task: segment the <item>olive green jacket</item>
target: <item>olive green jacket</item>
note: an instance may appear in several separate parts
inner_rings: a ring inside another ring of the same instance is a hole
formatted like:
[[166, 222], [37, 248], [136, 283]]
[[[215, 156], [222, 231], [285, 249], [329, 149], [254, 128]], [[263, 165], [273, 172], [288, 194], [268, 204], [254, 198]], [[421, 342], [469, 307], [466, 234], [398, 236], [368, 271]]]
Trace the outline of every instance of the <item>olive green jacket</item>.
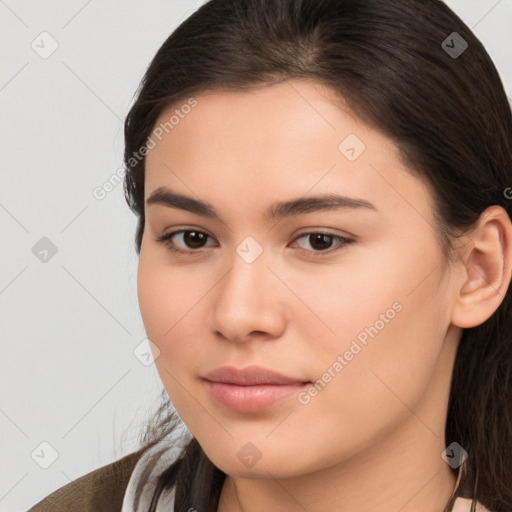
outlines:
[[126, 488], [132, 472], [138, 460], [141, 456], [141, 451], [137, 451], [109, 464], [92, 471], [58, 489], [30, 508], [27, 512], [120, 512]]

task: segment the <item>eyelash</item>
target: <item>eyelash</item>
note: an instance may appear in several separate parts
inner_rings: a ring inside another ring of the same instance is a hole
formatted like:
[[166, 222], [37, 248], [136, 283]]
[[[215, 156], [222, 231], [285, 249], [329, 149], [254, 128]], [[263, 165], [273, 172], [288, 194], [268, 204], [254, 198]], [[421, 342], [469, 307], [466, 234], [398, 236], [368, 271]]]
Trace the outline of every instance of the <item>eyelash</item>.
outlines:
[[[305, 236], [314, 235], [325, 235], [337, 239], [341, 242], [336, 248], [323, 251], [310, 251], [298, 248], [302, 252], [315, 257], [334, 253], [355, 242], [356, 240], [329, 233], [321, 232], [306, 232], [298, 236], [294, 241], [295, 241]], [[204, 252], [202, 249], [194, 250], [186, 250], [180, 249], [171, 241], [172, 237], [180, 233], [193, 232], [203, 234], [212, 239], [207, 233], [193, 229], [183, 229], [181, 230], [177, 230], [163, 235], [157, 238], [156, 241], [165, 245], [167, 249], [174, 253], [185, 254], [191, 254]]]

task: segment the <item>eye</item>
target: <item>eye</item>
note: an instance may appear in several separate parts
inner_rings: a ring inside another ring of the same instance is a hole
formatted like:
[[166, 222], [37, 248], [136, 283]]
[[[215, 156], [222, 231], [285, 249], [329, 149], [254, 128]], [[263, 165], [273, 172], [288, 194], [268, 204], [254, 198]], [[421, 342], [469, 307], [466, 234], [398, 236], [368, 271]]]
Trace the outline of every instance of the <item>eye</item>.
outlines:
[[[202, 247], [202, 245], [206, 239], [211, 238], [206, 233], [196, 230], [177, 230], [163, 235], [157, 239], [157, 242], [162, 243], [172, 252], [189, 254], [195, 252], [202, 252], [200, 251], [194, 250]], [[188, 245], [191, 250], [182, 249], [176, 246], [176, 244], [172, 239], [180, 235], [184, 243]]]
[[[302, 252], [308, 252], [308, 255], [319, 256], [326, 254], [330, 254], [337, 251], [354, 242], [356, 240], [328, 233], [318, 232], [311, 232], [309, 233], [305, 233], [299, 236], [296, 240], [305, 239], [310, 246], [317, 249], [312, 251], [308, 250]], [[338, 240], [339, 244], [333, 249], [328, 250], [332, 245], [332, 240]]]
[[[197, 230], [177, 230], [160, 236], [156, 241], [165, 245], [171, 252], [187, 254], [200, 253], [205, 243], [210, 236], [204, 232]], [[312, 248], [318, 250], [306, 250], [301, 247], [302, 252], [306, 252], [308, 255], [319, 256], [335, 252], [356, 241], [355, 240], [345, 237], [328, 233], [318, 232], [308, 232], [299, 236], [296, 240], [306, 239]], [[327, 250], [331, 246], [333, 240], [339, 240], [338, 245], [333, 249]], [[181, 244], [185, 245], [185, 249], [179, 247], [174, 239], [181, 239]]]

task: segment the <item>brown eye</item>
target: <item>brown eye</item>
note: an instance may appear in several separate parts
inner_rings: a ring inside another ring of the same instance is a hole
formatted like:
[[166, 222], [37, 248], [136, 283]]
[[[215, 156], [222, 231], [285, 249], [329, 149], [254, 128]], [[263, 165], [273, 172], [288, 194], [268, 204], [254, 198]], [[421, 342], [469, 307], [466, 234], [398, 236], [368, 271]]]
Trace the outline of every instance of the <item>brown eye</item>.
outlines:
[[308, 234], [308, 241], [313, 248], [319, 250], [325, 250], [330, 248], [334, 237], [332, 235], [328, 235], [320, 233], [316, 233], [314, 234]]
[[[206, 241], [210, 237], [206, 233], [196, 230], [178, 230], [164, 235], [158, 238], [157, 242], [163, 243], [167, 248], [173, 252], [188, 253], [201, 252], [197, 250], [203, 248]], [[179, 236], [181, 239], [178, 246], [173, 239], [177, 238], [179, 241]]]
[[[354, 242], [355, 240], [328, 233], [316, 232], [311, 233], [305, 233], [299, 236], [297, 240], [305, 239], [312, 249], [312, 250], [306, 249], [302, 252], [306, 252], [315, 256], [325, 254], [330, 254], [337, 251]], [[332, 247], [334, 239], [339, 241], [336, 248], [329, 250]], [[300, 247], [304, 250], [304, 246]]]
[[185, 231], [183, 238], [184, 243], [190, 248], [194, 249], [201, 248], [205, 241], [206, 241], [207, 237], [204, 233], [196, 231]]

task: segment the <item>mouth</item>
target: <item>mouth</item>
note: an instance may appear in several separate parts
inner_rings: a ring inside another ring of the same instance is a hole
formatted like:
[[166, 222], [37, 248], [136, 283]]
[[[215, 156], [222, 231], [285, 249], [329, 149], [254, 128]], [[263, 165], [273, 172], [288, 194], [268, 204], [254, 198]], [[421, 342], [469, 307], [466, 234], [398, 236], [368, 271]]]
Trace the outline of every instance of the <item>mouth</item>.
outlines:
[[224, 408], [243, 413], [254, 413], [266, 410], [292, 397], [311, 384], [311, 382], [289, 377], [275, 371], [255, 366], [242, 369], [231, 367], [223, 367], [206, 374], [203, 379], [208, 392], [215, 402]]

